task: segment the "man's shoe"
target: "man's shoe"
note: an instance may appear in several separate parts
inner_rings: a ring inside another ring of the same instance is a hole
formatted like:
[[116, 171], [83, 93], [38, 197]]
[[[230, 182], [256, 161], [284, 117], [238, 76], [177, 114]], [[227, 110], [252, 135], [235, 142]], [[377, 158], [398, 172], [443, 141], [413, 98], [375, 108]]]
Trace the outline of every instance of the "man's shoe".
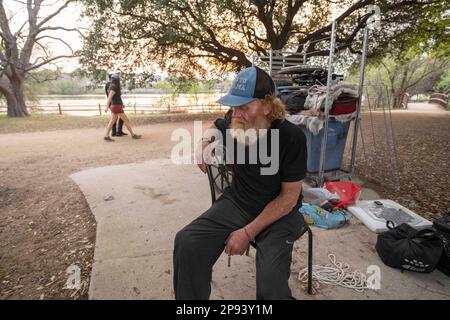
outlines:
[[118, 134], [114, 133], [112, 133], [111, 136], [120, 136]]
[[107, 136], [106, 137], [105, 135], [104, 140], [110, 142], [114, 141], [111, 137]]
[[124, 132], [120, 132], [119, 134], [118, 132], [118, 135], [123, 136], [129, 135], [128, 134]]
[[133, 134], [132, 137], [134, 139], [139, 139], [143, 136], [137, 134]]

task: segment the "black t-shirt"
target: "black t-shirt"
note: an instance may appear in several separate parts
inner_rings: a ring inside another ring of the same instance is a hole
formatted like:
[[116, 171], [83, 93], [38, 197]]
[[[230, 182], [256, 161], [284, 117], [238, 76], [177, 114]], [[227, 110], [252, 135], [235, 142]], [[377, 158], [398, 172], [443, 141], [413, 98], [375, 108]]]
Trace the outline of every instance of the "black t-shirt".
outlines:
[[[118, 86], [112, 83], [111, 83], [109, 87], [109, 90], [111, 90], [115, 92], [115, 94], [112, 98], [112, 104], [115, 105], [123, 105], [123, 103], [121, 97], [121, 92], [119, 87], [118, 89]], [[109, 95], [109, 92], [108, 93]]]
[[[261, 168], [271, 167], [271, 163], [263, 165], [258, 154], [256, 164], [249, 163], [248, 156], [249, 147], [245, 146], [246, 158], [246, 164], [238, 164], [236, 156], [237, 143], [234, 138], [234, 147], [233, 182], [231, 186], [224, 191], [224, 196], [232, 200], [247, 213], [256, 216], [263, 210], [266, 205], [280, 194], [282, 182], [293, 182], [303, 180], [306, 174], [307, 157], [306, 138], [303, 132], [300, 128], [288, 121], [275, 120], [267, 133], [267, 146], [269, 157], [270, 157], [272, 130], [279, 129], [279, 163], [278, 170], [273, 175], [261, 175]], [[226, 131], [230, 125], [230, 117], [225, 117], [225, 119], [217, 119], [214, 125], [222, 132], [225, 147], [227, 139], [233, 139]], [[300, 195], [297, 206], [297, 208], [301, 207], [302, 195]]]

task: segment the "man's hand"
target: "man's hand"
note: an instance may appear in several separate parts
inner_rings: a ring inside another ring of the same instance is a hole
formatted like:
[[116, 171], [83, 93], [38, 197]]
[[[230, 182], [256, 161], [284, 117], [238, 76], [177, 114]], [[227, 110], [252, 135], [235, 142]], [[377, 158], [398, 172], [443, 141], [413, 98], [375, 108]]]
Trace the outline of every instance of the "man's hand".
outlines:
[[231, 255], [243, 255], [246, 251], [249, 246], [250, 242], [250, 240], [244, 228], [241, 228], [231, 233], [227, 239], [225, 243], [226, 245], [224, 250], [226, 254]]
[[107, 107], [104, 111], [106, 114], [108, 112], [108, 108]]

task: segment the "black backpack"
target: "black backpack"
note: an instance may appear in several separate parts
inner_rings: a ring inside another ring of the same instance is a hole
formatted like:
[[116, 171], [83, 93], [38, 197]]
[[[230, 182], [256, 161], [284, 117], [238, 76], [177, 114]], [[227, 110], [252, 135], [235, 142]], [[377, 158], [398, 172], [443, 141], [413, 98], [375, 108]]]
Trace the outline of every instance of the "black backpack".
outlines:
[[450, 277], [450, 213], [448, 213], [442, 217], [433, 221], [433, 226], [441, 237], [443, 248], [442, 256], [437, 266], [438, 270]]
[[442, 251], [442, 242], [440, 237], [435, 230], [431, 229], [417, 230], [405, 223], [395, 227], [392, 221], [388, 221], [387, 224], [389, 230], [378, 235], [376, 249], [382, 261], [390, 267], [418, 272], [425, 273], [430, 273], [435, 269], [441, 257]]

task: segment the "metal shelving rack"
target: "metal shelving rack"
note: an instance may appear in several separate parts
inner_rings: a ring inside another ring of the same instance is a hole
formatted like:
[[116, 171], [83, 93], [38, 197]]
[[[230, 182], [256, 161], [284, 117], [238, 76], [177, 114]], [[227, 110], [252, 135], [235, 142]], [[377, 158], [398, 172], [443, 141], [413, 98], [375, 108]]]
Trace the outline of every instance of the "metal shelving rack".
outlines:
[[[340, 169], [325, 172], [324, 167], [326, 154], [326, 150], [329, 122], [329, 118], [334, 116], [328, 114], [333, 102], [331, 98], [331, 88], [333, 68], [333, 62], [335, 54], [336, 44], [336, 29], [337, 23], [335, 19], [332, 24], [331, 36], [317, 41], [321, 41], [330, 39], [329, 53], [327, 66], [328, 70], [325, 106], [324, 132], [321, 144], [321, 148], [319, 170], [317, 173], [308, 173], [307, 177], [317, 186], [322, 187], [325, 179], [332, 180], [338, 180], [346, 178], [350, 180], [354, 173], [357, 141], [357, 137], [360, 125], [360, 115], [364, 81], [367, 50], [369, 31], [370, 25], [367, 23], [364, 29], [363, 47], [360, 64], [357, 105], [355, 118], [353, 119], [354, 123], [350, 163], [350, 167], [348, 171]], [[305, 49], [303, 53], [295, 53], [283, 51], [274, 51], [270, 50], [269, 56], [259, 56], [258, 59], [264, 63], [268, 64], [267, 68], [270, 75], [274, 75], [274, 71], [276, 71], [283, 67], [293, 66], [300, 63], [307, 65], [307, 56], [316, 52], [306, 53]], [[372, 10], [371, 14], [376, 13]]]

